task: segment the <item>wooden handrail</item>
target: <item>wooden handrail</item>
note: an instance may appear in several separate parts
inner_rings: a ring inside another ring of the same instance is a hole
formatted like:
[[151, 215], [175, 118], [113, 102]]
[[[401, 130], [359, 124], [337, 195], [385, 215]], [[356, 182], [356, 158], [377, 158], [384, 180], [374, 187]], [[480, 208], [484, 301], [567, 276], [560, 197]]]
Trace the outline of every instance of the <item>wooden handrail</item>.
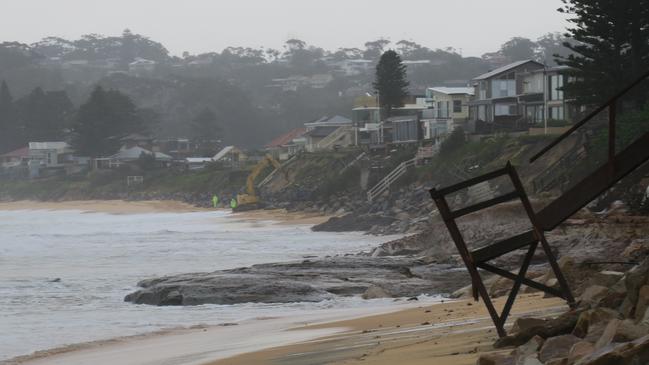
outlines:
[[627, 93], [636, 86], [649, 77], [649, 71], [648, 71], [626, 87], [620, 91], [603, 104], [590, 113], [579, 122], [575, 124], [568, 130], [540, 151], [530, 158], [530, 163], [535, 161], [570, 135], [576, 130], [596, 116], [598, 114], [607, 108], [612, 106], [614, 108], [619, 98]]

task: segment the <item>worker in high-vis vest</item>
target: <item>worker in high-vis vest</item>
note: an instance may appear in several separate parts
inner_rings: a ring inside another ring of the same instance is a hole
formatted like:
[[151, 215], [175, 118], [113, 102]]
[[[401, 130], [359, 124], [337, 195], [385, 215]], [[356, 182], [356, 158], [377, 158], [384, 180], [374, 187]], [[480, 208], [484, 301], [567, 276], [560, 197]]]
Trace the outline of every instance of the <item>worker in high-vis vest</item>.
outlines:
[[219, 199], [217, 195], [215, 195], [217, 194], [213, 195], [212, 200], [212, 204], [214, 208], [217, 208], [219, 201]]
[[233, 197], [230, 202], [230, 206], [232, 209], [236, 209], [238, 205], [238, 203], [236, 197]]

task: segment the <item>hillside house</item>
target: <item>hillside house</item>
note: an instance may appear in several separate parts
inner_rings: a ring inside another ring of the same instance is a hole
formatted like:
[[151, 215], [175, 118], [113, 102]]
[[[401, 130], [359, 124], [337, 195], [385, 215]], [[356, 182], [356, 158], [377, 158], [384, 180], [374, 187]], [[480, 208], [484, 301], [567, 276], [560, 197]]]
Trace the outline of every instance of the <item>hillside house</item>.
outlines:
[[371, 60], [361, 59], [346, 59], [348, 60], [343, 60], [336, 63], [335, 66], [344, 76], [355, 76], [369, 74], [374, 71], [375, 65], [375, 61]]
[[198, 145], [187, 138], [167, 138], [165, 139], [157, 139], [153, 142], [153, 146], [151, 150], [155, 152], [162, 152], [171, 156], [177, 159], [182, 159], [191, 156], [198, 151]]
[[391, 142], [395, 144], [403, 144], [416, 143], [420, 141], [422, 136], [420, 120], [418, 115], [410, 115], [412, 116], [391, 117], [386, 120], [386, 124], [391, 124], [391, 133], [392, 137]]
[[346, 147], [354, 144], [354, 132], [352, 128], [352, 120], [341, 116], [326, 116], [304, 124], [306, 131], [303, 135], [305, 139], [305, 150], [309, 152], [315, 152], [340, 147]]
[[150, 74], [155, 70], [157, 63], [156, 61], [141, 58], [137, 58], [134, 62], [129, 63], [128, 68], [129, 66], [129, 72], [138, 75]]
[[[423, 112], [429, 108], [424, 97], [411, 96], [405, 99], [403, 106], [392, 110], [392, 117], [387, 119], [383, 119], [381, 110], [378, 106], [378, 97], [370, 95], [356, 98], [352, 114], [355, 134], [355, 144], [361, 146], [366, 146], [371, 149], [384, 148], [389, 144], [394, 143], [412, 143], [413, 134], [405, 130], [414, 131], [412, 124], [413, 120], [420, 120]], [[395, 120], [399, 129], [397, 140], [393, 139], [394, 124]], [[418, 138], [421, 139], [422, 135], [419, 133]]]
[[220, 162], [228, 166], [233, 167], [237, 167], [244, 163], [249, 159], [246, 153], [240, 149], [234, 146], [226, 146], [213, 156], [212, 160], [216, 162]]
[[[274, 139], [269, 143], [265, 147], [266, 152], [272, 156], [277, 160], [282, 161], [287, 160], [300, 151], [298, 146], [303, 139], [302, 137], [306, 132], [306, 128], [296, 128]], [[300, 145], [304, 148], [304, 143]]]
[[423, 139], [432, 140], [438, 139], [451, 132], [457, 126], [465, 126], [469, 116], [469, 105], [474, 94], [474, 89], [469, 87], [431, 87], [426, 90], [426, 102], [430, 108], [422, 113]]
[[22, 165], [26, 163], [29, 159], [29, 148], [30, 147], [27, 146], [8, 152], [4, 154], [0, 155], [0, 166], [4, 168], [9, 168]]
[[[531, 60], [523, 60], [506, 65], [472, 79], [474, 87], [474, 98], [469, 104], [469, 130], [481, 133], [487, 133], [496, 130], [518, 130], [524, 112], [520, 106], [518, 96], [523, 94], [523, 76], [535, 71], [544, 69], [544, 64]], [[525, 124], [522, 128], [528, 128]]]
[[154, 142], [154, 138], [150, 136], [143, 135], [141, 134], [135, 133], [124, 137], [119, 140], [122, 144], [122, 149], [129, 149], [133, 147], [140, 147], [147, 150], [153, 150]]
[[28, 147], [29, 149], [29, 160], [33, 163], [38, 163], [41, 167], [52, 168], [63, 167], [65, 164], [74, 163], [73, 151], [69, 144], [65, 142], [30, 142]]
[[144, 155], [153, 156], [157, 167], [166, 167], [170, 166], [173, 159], [172, 157], [161, 152], [153, 152], [138, 146], [135, 146], [130, 148], [123, 148], [115, 154], [104, 158], [98, 158], [94, 160], [95, 168], [101, 169], [110, 168], [116, 168], [122, 165], [136, 162]]

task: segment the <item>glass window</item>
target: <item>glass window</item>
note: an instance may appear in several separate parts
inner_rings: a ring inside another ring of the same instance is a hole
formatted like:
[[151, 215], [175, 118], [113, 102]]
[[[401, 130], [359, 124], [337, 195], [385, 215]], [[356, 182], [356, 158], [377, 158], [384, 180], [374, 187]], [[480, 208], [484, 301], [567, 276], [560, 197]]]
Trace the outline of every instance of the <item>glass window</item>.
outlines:
[[564, 110], [563, 106], [559, 106], [561, 107], [551, 107], [549, 110], [549, 115], [551, 119], [558, 120], [564, 120]]
[[460, 100], [453, 100], [453, 112], [456, 113], [461, 113], [462, 111], [462, 101]]
[[495, 105], [495, 109], [494, 111], [496, 116], [516, 115], [517, 113], [517, 106], [514, 104], [497, 104]]
[[550, 100], [563, 100], [563, 92], [564, 91], [560, 90], [563, 86], [564, 84], [564, 80], [563, 75], [553, 75], [551, 76], [550, 77]]
[[486, 121], [486, 107], [485, 105], [482, 105], [478, 106], [478, 120]]

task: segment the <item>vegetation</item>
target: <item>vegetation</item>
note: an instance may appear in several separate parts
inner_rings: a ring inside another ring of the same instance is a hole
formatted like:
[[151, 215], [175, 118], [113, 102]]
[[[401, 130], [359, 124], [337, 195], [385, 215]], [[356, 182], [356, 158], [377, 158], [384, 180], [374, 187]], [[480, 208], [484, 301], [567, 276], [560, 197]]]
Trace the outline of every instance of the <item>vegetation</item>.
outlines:
[[466, 140], [465, 132], [463, 128], [460, 127], [453, 130], [451, 134], [441, 143], [439, 152], [440, 156], [444, 157], [448, 156], [460, 148], [465, 144]]
[[[222, 129], [221, 138], [225, 143], [250, 147], [262, 145], [273, 137], [321, 116], [338, 114], [349, 117], [355, 97], [372, 90], [373, 75], [369, 73], [347, 74], [341, 73], [340, 65], [346, 61], [363, 59], [376, 62], [391, 45], [402, 60], [426, 61], [406, 70], [413, 89], [420, 89], [449, 80], [466, 80], [518, 57], [532, 55], [537, 59], [548, 59], [545, 55], [556, 53], [566, 54], [561, 35], [552, 34], [533, 40], [519, 38], [506, 42], [498, 51], [478, 57], [464, 57], [459, 50], [451, 48], [437, 49], [427, 47], [411, 40], [390, 41], [385, 39], [368, 40], [362, 47], [327, 50], [297, 39], [288, 40], [283, 49], [228, 47], [220, 51], [197, 54], [184, 53], [181, 57], [170, 55], [163, 44], [126, 30], [117, 36], [85, 35], [77, 39], [48, 37], [30, 45], [14, 42], [0, 43], [0, 80], [6, 80], [6, 86], [0, 104], [7, 105], [7, 94], [12, 97], [12, 104], [34, 92], [37, 87], [49, 98], [52, 91], [57, 91], [60, 102], [56, 109], [65, 111], [65, 122], [56, 121], [51, 138], [71, 127], [76, 109], [87, 100], [95, 86], [102, 86], [106, 90], [117, 90], [130, 97], [136, 106], [147, 106], [160, 122], [151, 132], [157, 137], [191, 137], [195, 135], [194, 118], [207, 108], [214, 112]], [[25, 131], [25, 123], [19, 115], [8, 118], [3, 116], [7, 108], [0, 105], [0, 153], [20, 147], [30, 138]], [[318, 77], [323, 75], [333, 77], [327, 84], [314, 87], [308, 83], [285, 89], [277, 79]], [[140, 59], [155, 62], [154, 68], [146, 72], [132, 71], [129, 64]], [[64, 98], [73, 104], [72, 110], [65, 106]], [[18, 113], [18, 105], [12, 105], [13, 112]]]
[[72, 145], [78, 154], [85, 156], [96, 157], [107, 156], [115, 153], [121, 145], [120, 139], [132, 133], [145, 131], [146, 127], [139, 115], [136, 107], [129, 97], [118, 91], [112, 90], [106, 91], [100, 87], [96, 87], [87, 102], [80, 107], [77, 117], [73, 126], [73, 134]]
[[408, 94], [408, 89], [409, 83], [406, 77], [406, 67], [403, 63], [399, 55], [393, 50], [389, 50], [382, 55], [376, 67], [376, 78], [373, 87], [378, 94], [380, 107], [384, 110], [387, 117], [391, 115], [392, 109], [403, 106], [404, 99]]
[[[599, 104], [627, 85], [641, 74], [647, 71], [646, 66], [649, 59], [649, 0], [562, 0], [564, 5], [559, 11], [572, 15], [570, 21], [573, 25], [566, 34], [576, 42], [564, 44], [575, 53], [565, 57], [559, 57], [558, 63], [574, 68], [575, 81], [563, 87], [570, 95], [574, 96], [580, 105], [592, 105]], [[646, 90], [638, 96], [640, 101], [645, 102]]]

